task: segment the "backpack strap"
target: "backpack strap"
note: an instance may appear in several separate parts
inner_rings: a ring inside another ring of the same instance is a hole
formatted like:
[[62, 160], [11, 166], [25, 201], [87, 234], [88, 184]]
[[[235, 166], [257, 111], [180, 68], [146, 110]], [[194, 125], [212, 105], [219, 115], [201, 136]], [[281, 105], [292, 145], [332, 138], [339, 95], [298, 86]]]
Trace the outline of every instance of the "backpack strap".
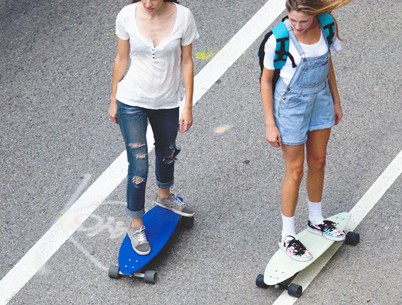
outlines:
[[274, 61], [274, 68], [276, 69], [280, 69], [285, 65], [289, 51], [289, 35], [288, 30], [284, 22], [281, 22], [275, 26], [272, 30], [272, 32], [274, 35], [276, 39], [276, 47]]
[[257, 55], [259, 58], [259, 63], [261, 71], [260, 75], [260, 79], [261, 79], [262, 73], [264, 66], [265, 47], [265, 45], [267, 41], [272, 34], [272, 31], [269, 31], [264, 37], [259, 47], [259, 49], [257, 53]]
[[329, 49], [333, 43], [335, 39], [336, 29], [335, 21], [331, 14], [327, 13], [322, 14], [317, 16], [321, 26], [324, 32], [328, 45]]
[[[293, 58], [289, 52], [289, 34], [287, 26], [284, 20], [273, 28], [272, 31], [276, 39], [276, 47], [274, 61], [274, 69], [280, 69], [285, 65], [288, 55], [291, 58], [293, 67], [296, 67]], [[336, 32], [336, 27], [334, 19], [331, 14], [325, 13], [317, 16], [324, 33], [329, 49], [334, 41]]]

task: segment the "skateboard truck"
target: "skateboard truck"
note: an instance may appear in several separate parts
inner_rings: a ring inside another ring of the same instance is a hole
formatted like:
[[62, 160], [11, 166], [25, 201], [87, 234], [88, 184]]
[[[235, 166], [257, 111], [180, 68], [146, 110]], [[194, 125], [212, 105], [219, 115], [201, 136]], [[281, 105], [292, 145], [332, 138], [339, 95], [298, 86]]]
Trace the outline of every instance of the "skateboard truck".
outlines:
[[[293, 297], [299, 298], [302, 294], [303, 293], [303, 289], [300, 285], [292, 283], [289, 285], [282, 283], [280, 283], [275, 285], [272, 287], [284, 289], [288, 290], [288, 294]], [[266, 288], [270, 287], [269, 285], [265, 284], [264, 280], [264, 276], [263, 274], [259, 274], [256, 279], [256, 285], [260, 288], [266, 289]]]
[[110, 265], [108, 273], [109, 277], [113, 279], [117, 279], [122, 276], [126, 276], [132, 278], [139, 278], [143, 279], [145, 283], [154, 284], [156, 283], [157, 279], [157, 272], [154, 270], [145, 270], [145, 272], [136, 272], [132, 274], [126, 275], [120, 272], [119, 266], [115, 265]]

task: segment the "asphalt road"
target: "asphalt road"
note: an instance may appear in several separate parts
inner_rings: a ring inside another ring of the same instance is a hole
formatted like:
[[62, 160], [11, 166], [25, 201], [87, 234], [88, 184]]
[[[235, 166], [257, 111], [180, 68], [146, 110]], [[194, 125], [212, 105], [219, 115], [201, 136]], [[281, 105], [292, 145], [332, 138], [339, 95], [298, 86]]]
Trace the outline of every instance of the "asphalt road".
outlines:
[[[279, 206], [279, 188], [283, 173], [281, 152], [269, 147], [264, 139], [263, 115], [259, 95], [257, 50], [261, 37], [254, 43], [201, 99], [194, 109], [195, 124], [190, 133], [178, 138], [183, 149], [177, 164], [175, 191], [180, 193], [197, 209], [196, 224], [192, 230], [179, 230], [166, 250], [152, 265], [160, 274], [155, 286], [131, 279], [110, 280], [105, 269], [117, 260], [118, 248], [128, 221], [124, 213], [125, 182], [121, 183], [105, 201], [32, 279], [12, 298], [9, 304], [262, 304], [272, 304], [282, 291], [273, 289], [263, 290], [256, 287], [255, 279], [277, 249], [276, 238], [280, 229]], [[121, 153], [124, 147], [118, 128], [108, 120], [107, 111], [112, 66], [115, 50], [114, 22], [117, 13], [128, 1], [52, 1], [0, 0], [0, 90], [1, 94], [0, 189], [0, 278], [4, 277], [63, 214], [79, 195], [88, 188]], [[334, 128], [329, 148], [325, 194], [325, 213], [329, 215], [351, 210], [402, 149], [401, 72], [402, 5], [400, 1], [368, 0], [357, 1], [336, 12], [343, 44], [342, 52], [333, 56], [345, 116], [340, 125]], [[304, 293], [296, 304], [402, 304], [400, 221], [401, 217], [402, 177], [399, 177], [355, 230], [361, 233], [361, 243], [356, 247], [343, 246]], [[193, 11], [201, 37], [194, 43], [195, 73], [201, 71], [210, 60], [266, 2], [261, 0], [239, 1], [185, 1], [180, 2]], [[303, 230], [306, 220], [305, 191], [301, 190], [296, 227]], [[147, 208], [152, 207], [155, 179], [150, 175], [147, 192]]]

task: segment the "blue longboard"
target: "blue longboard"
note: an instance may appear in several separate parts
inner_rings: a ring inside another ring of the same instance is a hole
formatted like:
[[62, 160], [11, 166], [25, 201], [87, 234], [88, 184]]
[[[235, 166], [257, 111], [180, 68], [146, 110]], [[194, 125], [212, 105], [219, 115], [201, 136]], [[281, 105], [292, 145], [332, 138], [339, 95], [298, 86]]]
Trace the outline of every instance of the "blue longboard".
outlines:
[[[151, 246], [151, 252], [147, 255], [139, 255], [133, 250], [129, 236], [126, 234], [119, 251], [118, 260], [118, 266], [112, 265], [109, 269], [109, 276], [112, 278], [117, 278], [120, 276], [125, 276], [143, 278], [148, 283], [156, 283], [156, 271], [152, 270], [146, 270], [142, 272], [146, 265], [154, 259], [161, 251], [168, 242], [181, 220], [181, 216], [169, 210], [156, 206], [155, 206], [146, 213], [143, 217], [143, 221], [146, 228], [146, 232], [147, 238]], [[194, 221], [194, 217], [188, 218], [183, 217], [182, 221], [184, 227], [192, 227]]]

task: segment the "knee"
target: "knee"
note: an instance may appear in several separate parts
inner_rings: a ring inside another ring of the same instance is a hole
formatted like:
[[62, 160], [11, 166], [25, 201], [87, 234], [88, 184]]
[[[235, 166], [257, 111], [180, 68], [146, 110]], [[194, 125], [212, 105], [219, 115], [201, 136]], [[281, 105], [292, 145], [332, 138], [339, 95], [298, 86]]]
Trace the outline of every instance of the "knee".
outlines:
[[179, 146], [175, 143], [171, 145], [166, 149], [159, 153], [161, 161], [166, 164], [171, 164], [175, 162], [176, 160], [177, 155], [179, 154], [181, 150]]
[[146, 181], [146, 177], [136, 176], [135, 175], [132, 179], [132, 183], [135, 189], [136, 188], [140, 188], [145, 187]]
[[308, 167], [309, 171], [322, 171], [325, 169], [326, 163], [326, 158], [324, 157], [316, 157], [312, 158], [309, 158], [308, 161]]
[[131, 150], [129, 152], [129, 161], [130, 163], [134, 163], [138, 162], [136, 160], [144, 161], [147, 162], [148, 155], [147, 152], [147, 148], [145, 143], [130, 143], [127, 148], [127, 150]]
[[290, 169], [287, 173], [287, 176], [291, 179], [296, 183], [300, 183], [303, 177], [303, 166], [297, 166], [299, 167], [294, 167]]
[[148, 156], [147, 151], [146, 144], [137, 143], [133, 143], [128, 145], [127, 149], [130, 150], [129, 157], [129, 164], [128, 175], [130, 180], [134, 187], [141, 187], [146, 183], [148, 171]]

